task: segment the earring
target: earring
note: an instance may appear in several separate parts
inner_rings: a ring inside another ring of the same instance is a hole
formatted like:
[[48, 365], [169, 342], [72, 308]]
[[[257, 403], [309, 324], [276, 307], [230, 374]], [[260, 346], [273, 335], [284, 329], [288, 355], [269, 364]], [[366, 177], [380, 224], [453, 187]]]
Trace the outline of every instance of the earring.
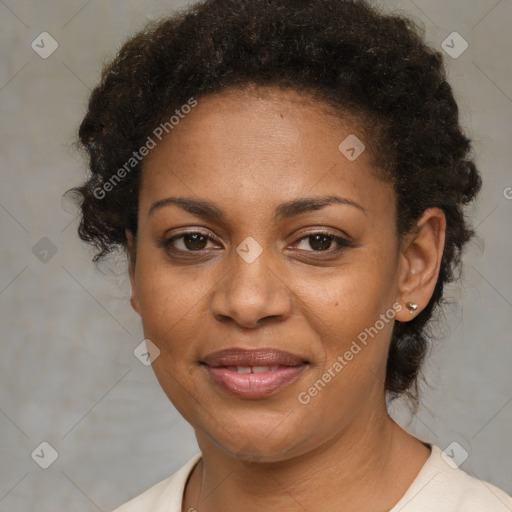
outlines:
[[407, 308], [408, 308], [411, 315], [418, 309], [418, 304], [410, 302], [408, 303], [407, 304]]

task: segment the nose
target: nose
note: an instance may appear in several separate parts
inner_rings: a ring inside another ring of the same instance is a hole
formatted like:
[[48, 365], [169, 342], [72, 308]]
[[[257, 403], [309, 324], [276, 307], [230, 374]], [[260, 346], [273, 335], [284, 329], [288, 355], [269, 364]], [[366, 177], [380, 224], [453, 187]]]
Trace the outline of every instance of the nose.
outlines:
[[237, 254], [234, 253], [232, 266], [226, 275], [219, 282], [213, 292], [213, 297], [211, 303], [212, 314], [218, 321], [225, 322], [232, 321], [244, 328], [253, 329], [265, 324], [286, 319], [291, 313], [293, 303], [292, 292], [283, 279], [271, 266], [270, 255], [264, 251], [255, 261], [248, 263]]

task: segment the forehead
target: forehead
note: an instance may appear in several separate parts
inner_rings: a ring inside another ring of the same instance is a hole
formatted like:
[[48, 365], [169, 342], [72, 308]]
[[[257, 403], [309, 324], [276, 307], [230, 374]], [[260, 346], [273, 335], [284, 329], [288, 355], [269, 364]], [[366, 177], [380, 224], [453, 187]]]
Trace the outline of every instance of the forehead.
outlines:
[[[369, 149], [372, 145], [365, 135], [361, 120], [349, 113], [345, 116], [336, 115], [328, 106], [301, 92], [267, 87], [253, 87], [240, 90], [234, 89], [200, 98], [196, 107], [179, 121], [148, 156], [144, 164], [142, 201], [145, 197], [157, 199], [165, 193], [175, 196], [177, 191], [182, 194], [222, 199], [228, 197], [253, 204], [306, 195], [321, 194], [337, 190], [357, 201], [370, 203], [382, 199], [383, 191], [390, 192], [382, 181], [375, 178]], [[352, 160], [353, 153], [347, 152], [353, 145], [359, 156]]]
[[[194, 137], [196, 129], [206, 131], [203, 135], [213, 139], [216, 135], [223, 138], [223, 143], [229, 143], [229, 139], [224, 138], [226, 134], [232, 134], [237, 140], [248, 135], [266, 135], [263, 139], [270, 141], [273, 134], [278, 133], [281, 139], [300, 135], [315, 138], [315, 132], [327, 130], [337, 130], [349, 126], [360, 133], [363, 129], [363, 121], [350, 111], [338, 111], [311, 94], [295, 89], [250, 84], [242, 87], [232, 87], [197, 99], [198, 105], [172, 129], [172, 134], [178, 132], [182, 140], [188, 135]], [[224, 132], [220, 133], [219, 128], [223, 128]], [[171, 133], [166, 138], [171, 139]], [[211, 129], [215, 126], [216, 130]]]

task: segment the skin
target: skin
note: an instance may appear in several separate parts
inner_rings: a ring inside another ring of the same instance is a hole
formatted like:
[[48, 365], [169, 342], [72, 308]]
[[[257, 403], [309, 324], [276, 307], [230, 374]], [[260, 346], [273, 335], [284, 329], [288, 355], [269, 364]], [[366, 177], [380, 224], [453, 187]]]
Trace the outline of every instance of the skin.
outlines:
[[[161, 351], [152, 364], [159, 383], [176, 408], [193, 427], [203, 456], [186, 485], [182, 510], [195, 509], [202, 512], [246, 510], [311, 510], [339, 511], [341, 498], [344, 512], [387, 511], [399, 501], [431, 453], [429, 448], [398, 426], [387, 414], [384, 388], [385, 366], [393, 325], [393, 319], [305, 406], [298, 401], [299, 392], [307, 391], [349, 348], [354, 339], [397, 302], [402, 306], [394, 319], [406, 322], [413, 318], [405, 304], [412, 301], [419, 305], [416, 315], [428, 302], [436, 285], [444, 244], [445, 216], [437, 207], [426, 210], [414, 230], [399, 244], [396, 229], [396, 199], [392, 185], [377, 178], [372, 170], [371, 141], [366, 140], [361, 122], [350, 116], [333, 116], [322, 104], [295, 91], [256, 86], [226, 91], [200, 99], [198, 104], [146, 158], [141, 186], [137, 238], [127, 231], [130, 262], [131, 303], [142, 319], [144, 333]], [[213, 383], [199, 361], [208, 353], [235, 346], [247, 348], [272, 347], [300, 355], [310, 363], [298, 379], [276, 393], [261, 399], [244, 399], [229, 395]], [[347, 204], [333, 204], [276, 222], [272, 215], [279, 204], [303, 197], [315, 197], [334, 194], [359, 203], [365, 211]], [[211, 201], [226, 215], [223, 221], [192, 214], [171, 203], [149, 212], [152, 204], [171, 195]], [[366, 142], [367, 150], [352, 163], [339, 152], [338, 145], [351, 133]], [[310, 236], [321, 230], [350, 239], [354, 245], [337, 251], [334, 239], [325, 252]], [[250, 235], [264, 250], [250, 265], [235, 250]], [[158, 242], [195, 229], [213, 238], [195, 244], [182, 238], [174, 242], [175, 252]]]

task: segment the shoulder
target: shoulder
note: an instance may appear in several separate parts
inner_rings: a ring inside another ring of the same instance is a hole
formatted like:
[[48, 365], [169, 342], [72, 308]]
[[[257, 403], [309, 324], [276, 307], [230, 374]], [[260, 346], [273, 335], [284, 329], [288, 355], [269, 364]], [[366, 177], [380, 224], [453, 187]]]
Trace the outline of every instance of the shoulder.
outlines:
[[186, 482], [195, 465], [199, 462], [202, 454], [198, 453], [172, 475], [156, 484], [137, 496], [114, 510], [114, 512], [181, 512], [183, 492], [185, 487]]
[[501, 489], [486, 481], [474, 477], [459, 469], [453, 469], [448, 467], [447, 472], [438, 475], [445, 478], [444, 488], [453, 494], [452, 502], [458, 506], [456, 510], [460, 510], [464, 512], [479, 512], [483, 510], [490, 512], [512, 512], [512, 498]]
[[501, 489], [488, 482], [475, 478], [454, 465], [447, 455], [443, 454], [439, 447], [432, 445], [432, 454], [404, 496], [391, 512], [425, 512], [429, 511], [446, 512], [512, 512], [512, 498]]

